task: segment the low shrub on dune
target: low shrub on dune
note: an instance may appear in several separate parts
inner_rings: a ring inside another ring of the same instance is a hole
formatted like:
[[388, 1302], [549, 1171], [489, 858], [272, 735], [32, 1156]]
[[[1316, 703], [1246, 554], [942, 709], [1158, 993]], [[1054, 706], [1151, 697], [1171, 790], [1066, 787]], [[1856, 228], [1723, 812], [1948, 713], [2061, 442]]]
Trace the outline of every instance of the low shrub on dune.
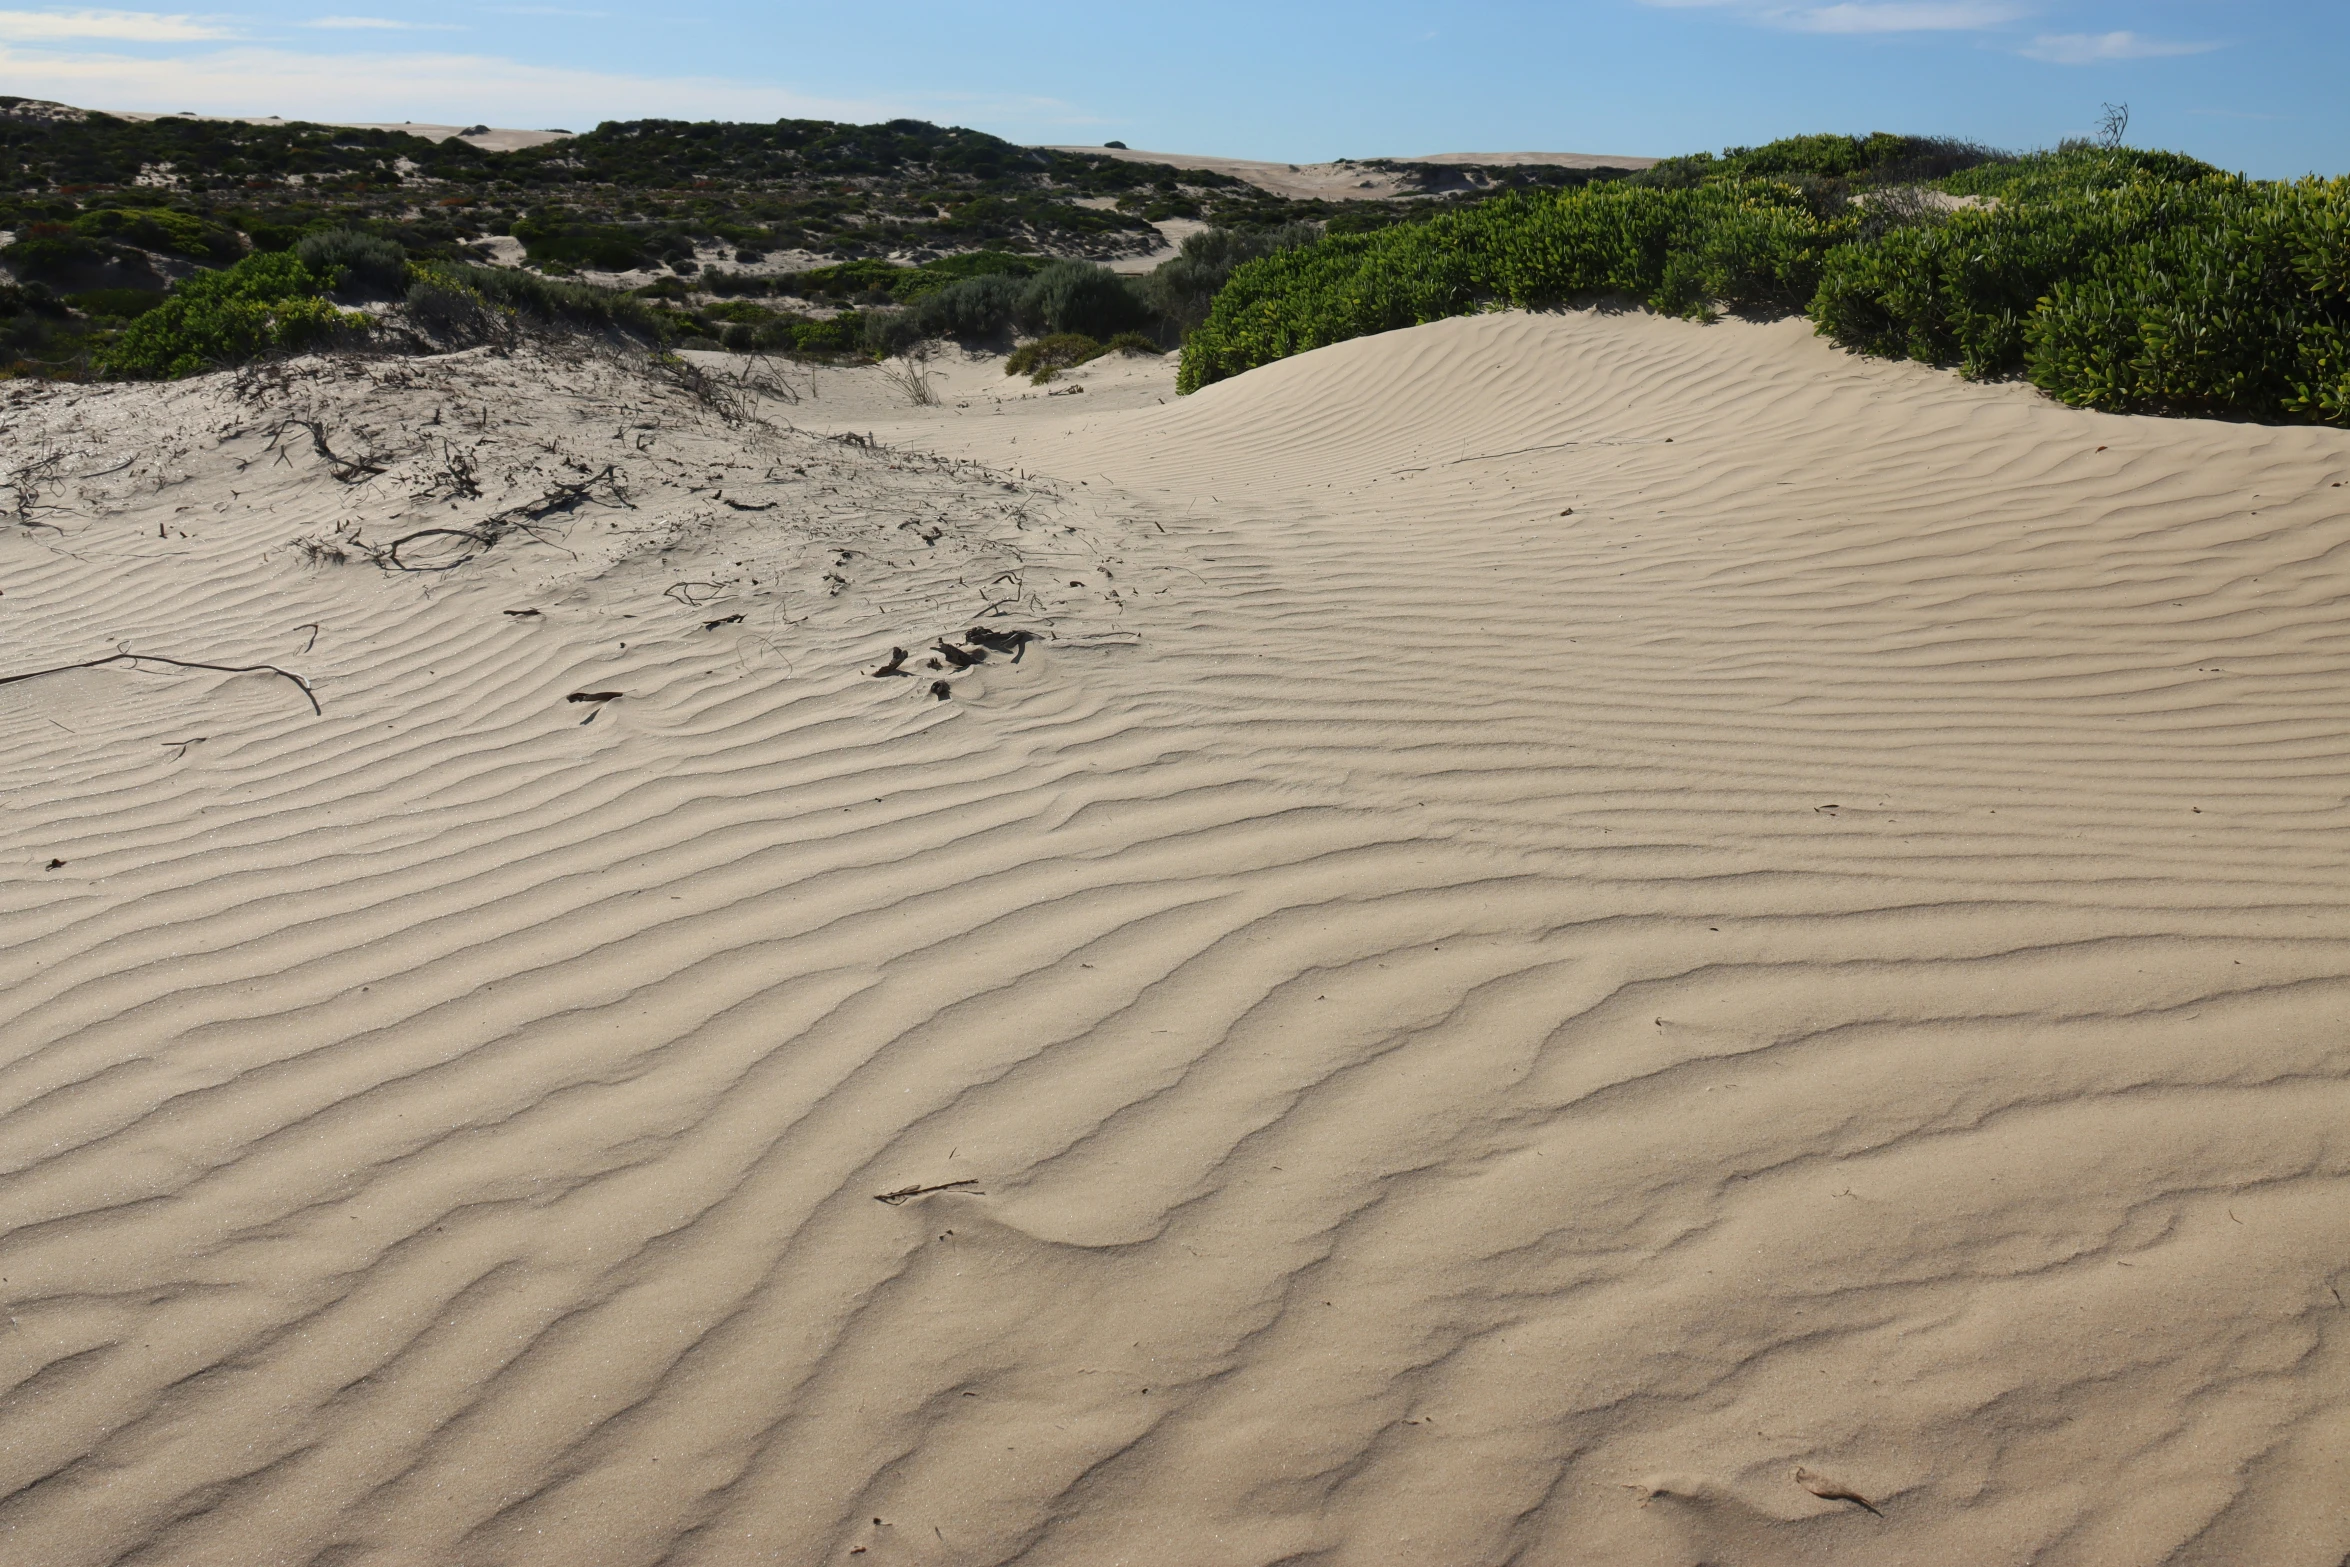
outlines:
[[1081, 333], [1054, 333], [1022, 345], [1007, 358], [1004, 371], [1008, 375], [1028, 374], [1034, 384], [1045, 384], [1056, 378], [1060, 371], [1087, 363], [1111, 351], [1111, 346]]
[[[1850, 197], [1822, 182], [1848, 180], [1875, 140], [1807, 138], [1786, 154], [1740, 153], [1737, 174], [1713, 173], [1711, 160], [1682, 160], [1662, 178], [1515, 197], [1366, 236], [1338, 237], [1253, 260], [1237, 269], [1185, 346], [1178, 387], [1186, 392], [1282, 357], [1349, 338], [1498, 306], [1538, 307], [1600, 294], [1629, 294], [1664, 312], [1705, 317], [1716, 308], [1809, 315], [1821, 333], [1858, 352], [1957, 366], [1971, 376], [2023, 375], [2056, 397], [2082, 407], [2350, 424], [2350, 181], [2255, 182], [2176, 154], [2103, 146], [1973, 164], [1904, 201], [1893, 186]], [[1954, 160], [1960, 153], [1898, 137], [1883, 156]], [[1752, 171], [1812, 158], [1840, 171], [1754, 178]]]
[[252, 254], [228, 269], [198, 272], [180, 283], [159, 304], [132, 320], [98, 358], [102, 374], [131, 378], [175, 377], [249, 360], [271, 352], [290, 352], [363, 337], [370, 326], [365, 315], [339, 310], [324, 297], [333, 281], [311, 272], [294, 253]]

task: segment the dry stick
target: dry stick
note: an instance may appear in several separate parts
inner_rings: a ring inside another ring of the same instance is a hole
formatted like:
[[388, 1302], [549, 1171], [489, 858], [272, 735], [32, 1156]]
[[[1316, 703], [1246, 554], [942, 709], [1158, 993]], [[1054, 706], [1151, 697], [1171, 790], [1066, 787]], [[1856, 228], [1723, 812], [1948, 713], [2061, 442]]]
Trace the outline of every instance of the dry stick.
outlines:
[[339, 482], [350, 483], [383, 473], [385, 469], [367, 458], [353, 459], [344, 458], [333, 452], [326, 439], [323, 424], [317, 420], [295, 417], [285, 421], [275, 434], [281, 438], [288, 429], [300, 428], [309, 432], [316, 454], [333, 466], [333, 475]]
[[301, 690], [318, 716], [323, 716], [323, 710], [310, 683], [299, 675], [273, 665], [229, 666], [172, 658], [167, 656], [124, 652], [78, 663], [36, 670], [0, 677], [0, 685], [12, 684], [45, 676], [120, 663], [154, 662], [185, 669], [230, 673], [269, 673], [291, 681]]
[[875, 1194], [875, 1200], [888, 1205], [896, 1206], [914, 1197], [942, 1191], [956, 1191], [976, 1188], [977, 1180], [968, 1179], [933, 1185], [916, 1185], [881, 1194]]

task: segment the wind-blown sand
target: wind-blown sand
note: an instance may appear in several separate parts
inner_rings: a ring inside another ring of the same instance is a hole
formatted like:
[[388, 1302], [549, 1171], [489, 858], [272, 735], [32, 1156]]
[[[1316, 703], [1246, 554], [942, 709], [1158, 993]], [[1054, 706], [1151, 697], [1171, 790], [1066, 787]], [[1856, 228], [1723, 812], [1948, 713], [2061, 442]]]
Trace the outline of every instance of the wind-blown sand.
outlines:
[[[11, 388], [8, 452], [64, 452], [44, 521], [0, 534], [1, 675], [130, 649], [291, 670], [311, 682], [113, 667], [0, 686], [0, 1224], [0, 1542], [31, 1563], [944, 1563], [2307, 1564], [2350, 1552], [2350, 633], [2350, 436], [2102, 416], [1829, 349], [1798, 324], [1715, 326], [1587, 313], [1483, 316], [1336, 346], [1173, 401], [1167, 365], [1103, 361], [1061, 397], [958, 363], [937, 410], [892, 406], [872, 373], [827, 372], [743, 425], [609, 360], [474, 356], [135, 388]], [[616, 479], [441, 574], [305, 564], [291, 541], [470, 525], [611, 465]], [[950, 701], [865, 669], [980, 622], [1044, 637], [954, 678]], [[268, 450], [289, 412], [388, 471], [339, 484], [302, 434]], [[447, 443], [473, 455], [481, 497], [449, 496]]]

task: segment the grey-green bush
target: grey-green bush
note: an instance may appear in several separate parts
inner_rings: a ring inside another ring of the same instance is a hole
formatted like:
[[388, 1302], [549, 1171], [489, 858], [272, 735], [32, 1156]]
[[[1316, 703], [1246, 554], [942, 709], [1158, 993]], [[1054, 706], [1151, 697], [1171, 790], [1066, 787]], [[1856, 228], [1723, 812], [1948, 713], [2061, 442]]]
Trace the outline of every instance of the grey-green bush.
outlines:
[[1082, 261], [1058, 261], [1030, 278], [1020, 300], [1018, 324], [1027, 330], [1055, 334], [1073, 333], [1101, 339], [1148, 324], [1149, 309], [1124, 279], [1102, 267]]
[[1014, 326], [1028, 279], [1000, 274], [966, 278], [921, 297], [913, 312], [924, 336], [973, 341], [999, 336]]
[[1319, 224], [1296, 223], [1260, 230], [1206, 229], [1186, 237], [1177, 255], [1163, 263], [1144, 279], [1145, 299], [1152, 310], [1186, 333], [1205, 320], [1214, 297], [1238, 265], [1278, 251], [1313, 244], [1323, 237]]
[[441, 339], [475, 343], [493, 334], [498, 323], [496, 314], [478, 292], [440, 276], [428, 276], [412, 284], [404, 300], [411, 319]]
[[305, 235], [294, 247], [297, 256], [314, 275], [336, 279], [335, 288], [340, 292], [388, 295], [398, 292], [404, 280], [406, 259], [404, 249], [395, 242], [356, 230], [340, 229]]

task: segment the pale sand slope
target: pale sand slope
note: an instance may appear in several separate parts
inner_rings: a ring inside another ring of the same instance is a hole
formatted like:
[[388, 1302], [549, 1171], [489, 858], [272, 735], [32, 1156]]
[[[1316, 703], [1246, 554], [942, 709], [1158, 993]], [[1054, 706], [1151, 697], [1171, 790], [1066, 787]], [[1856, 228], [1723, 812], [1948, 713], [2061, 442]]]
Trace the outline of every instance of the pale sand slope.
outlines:
[[[1166, 367], [1111, 363], [1059, 401], [958, 364], [942, 409], [891, 411], [871, 375], [770, 414], [1060, 478], [1054, 484], [722, 424], [606, 365], [465, 359], [364, 379], [16, 395], [8, 449], [56, 437], [91, 479], [63, 538], [10, 531], [0, 561], [10, 669], [132, 646], [308, 674], [326, 716], [277, 678], [91, 673], [2, 687], [1, 1205], [7, 1559], [83, 1563], [864, 1563], [2337, 1564], [2350, 1549], [2350, 873], [2349, 436], [2069, 413], [2027, 391], [1844, 358], [1791, 325], [1496, 315], [1338, 346], [1162, 406]], [[297, 565], [284, 542], [342, 517], [376, 538], [541, 495], [565, 462], [620, 465], [636, 511], [587, 505], [438, 578]], [[1052, 640], [964, 675], [945, 704], [856, 664], [1012, 594]], [[264, 452], [288, 406], [410, 458], [359, 485]], [[421, 499], [442, 436], [482, 447], [483, 499]], [[964, 1179], [978, 1187], [882, 1206], [872, 1194]], [[624, 690], [584, 728], [569, 691]]]
[[[1179, 169], [1204, 169], [1236, 177], [1269, 193], [1295, 199], [1382, 200], [1422, 193], [1422, 188], [1364, 160], [1346, 159], [1301, 165], [1272, 161], [1061, 144], [1043, 150], [1173, 166]], [[1378, 159], [1377, 163], [1466, 165], [1488, 167], [1540, 165], [1576, 169], [1644, 169], [1660, 160], [1647, 157], [1548, 152], [1510, 152], [1419, 155]]]

